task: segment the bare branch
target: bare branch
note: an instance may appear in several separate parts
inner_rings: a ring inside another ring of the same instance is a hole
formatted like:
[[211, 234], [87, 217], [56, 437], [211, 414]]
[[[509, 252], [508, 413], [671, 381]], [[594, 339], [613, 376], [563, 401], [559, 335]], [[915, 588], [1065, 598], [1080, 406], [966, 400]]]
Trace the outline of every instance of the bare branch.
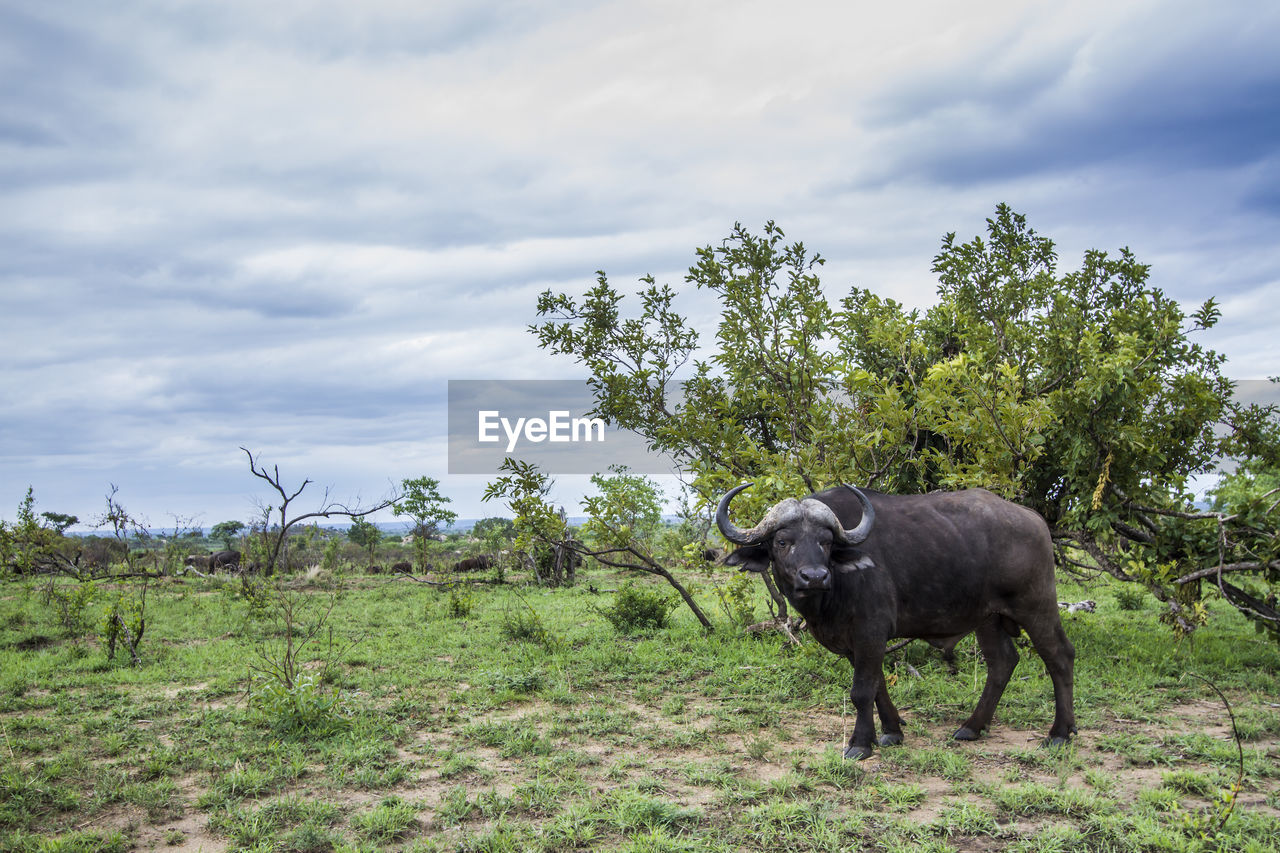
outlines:
[[268, 531], [272, 506], [266, 506], [263, 510], [263, 535], [268, 548], [267, 563], [263, 570], [267, 575], [273, 572], [286, 542], [289, 529], [298, 523], [309, 519], [339, 517], [360, 518], [387, 508], [398, 502], [400, 497], [393, 488], [392, 495], [374, 506], [364, 509], [330, 501], [328, 488], [323, 494], [320, 510], [303, 514], [290, 519], [288, 515], [289, 504], [298, 497], [312, 481], [307, 479], [291, 494], [282, 484], [278, 466], [273, 466], [270, 473], [263, 467], [259, 466], [251, 451], [241, 446], [248, 457], [252, 475], [268, 483], [281, 496], [281, 503], [278, 509], [278, 528], [272, 536]]
[[1145, 513], [1192, 520], [1215, 520], [1221, 522], [1232, 521], [1237, 516], [1214, 512], [1193, 513], [1167, 509], [1133, 505], [1133, 509]]
[[1241, 562], [1229, 564], [1218, 565], [1187, 574], [1171, 582], [1176, 585], [1181, 585], [1223, 573], [1246, 571], [1262, 571], [1267, 569], [1280, 570], [1280, 561], [1273, 561], [1269, 562]]
[[1093, 558], [1099, 568], [1120, 580], [1127, 582], [1134, 582], [1138, 580], [1114, 563], [1110, 557], [1090, 535], [1082, 531], [1053, 531], [1053, 537], [1055, 541], [1061, 541], [1070, 542]]

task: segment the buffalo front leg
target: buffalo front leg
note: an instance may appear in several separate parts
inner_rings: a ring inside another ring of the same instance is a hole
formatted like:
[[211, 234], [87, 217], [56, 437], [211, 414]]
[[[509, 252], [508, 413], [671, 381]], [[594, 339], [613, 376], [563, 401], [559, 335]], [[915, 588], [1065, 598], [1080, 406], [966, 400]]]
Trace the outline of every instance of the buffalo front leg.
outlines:
[[997, 705], [1018, 662], [1019, 655], [1011, 637], [1001, 626], [1000, 617], [992, 617], [977, 628], [975, 634], [987, 666], [987, 677], [980, 699], [971, 715], [953, 735], [956, 740], [976, 740], [984, 729], [988, 728]]
[[[879, 655], [851, 656], [854, 670], [850, 698], [855, 710], [855, 722], [852, 736], [844, 754], [844, 758], [861, 760], [872, 755], [875, 730], [873, 708], [876, 704], [878, 693], [883, 689], [883, 674], [882, 670], [883, 650]], [[879, 645], [883, 649], [883, 641]]]

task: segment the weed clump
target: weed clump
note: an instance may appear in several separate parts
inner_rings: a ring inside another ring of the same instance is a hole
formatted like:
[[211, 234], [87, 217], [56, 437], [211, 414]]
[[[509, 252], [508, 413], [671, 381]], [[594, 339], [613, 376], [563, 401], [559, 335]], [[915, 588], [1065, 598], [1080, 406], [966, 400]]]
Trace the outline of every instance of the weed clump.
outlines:
[[470, 616], [475, 607], [475, 596], [472, 590], [465, 586], [455, 584], [450, 586], [448, 599], [446, 605], [446, 612], [451, 618], [462, 619]]
[[1143, 609], [1144, 604], [1146, 597], [1146, 593], [1144, 589], [1140, 587], [1124, 587], [1116, 590], [1115, 595], [1118, 606], [1123, 611], [1137, 611]]
[[619, 633], [628, 634], [644, 630], [665, 628], [669, 623], [671, 611], [677, 606], [677, 602], [672, 598], [661, 593], [645, 589], [629, 582], [618, 591], [612, 606], [597, 609]]
[[324, 735], [346, 727], [350, 724], [346, 716], [346, 708], [339, 694], [325, 688], [314, 674], [309, 673], [297, 676], [290, 685], [266, 674], [255, 673], [250, 694], [251, 702], [271, 728], [280, 733], [306, 733]]

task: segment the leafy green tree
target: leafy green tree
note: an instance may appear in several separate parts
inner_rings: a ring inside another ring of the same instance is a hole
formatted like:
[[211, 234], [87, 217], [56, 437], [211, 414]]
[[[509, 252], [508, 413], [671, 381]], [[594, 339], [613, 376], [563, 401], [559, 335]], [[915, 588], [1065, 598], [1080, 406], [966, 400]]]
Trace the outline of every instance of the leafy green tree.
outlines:
[[[1189, 316], [1149, 281], [1149, 269], [1129, 253], [1086, 252], [1079, 270], [1059, 272], [1055, 246], [1002, 204], [981, 237], [962, 243], [947, 234], [932, 266], [939, 279], [938, 303], [923, 313], [855, 287], [833, 307], [816, 275], [823, 262], [770, 222], [759, 237], [738, 226], [721, 245], [700, 248], [685, 281], [715, 294], [722, 310], [713, 345], [701, 349], [694, 325], [676, 311], [674, 290], [644, 277], [636, 316], [622, 316], [623, 297], [600, 272], [595, 286], [580, 298], [545, 291], [537, 303], [542, 322], [530, 327], [544, 349], [570, 356], [590, 371], [597, 416], [641, 434], [685, 468], [694, 492], [709, 502], [745, 478], [757, 482], [741, 508], [750, 517], [781, 498], [848, 481], [902, 493], [981, 485], [1038, 509], [1051, 522], [1063, 566], [1104, 570], [1122, 580], [1145, 582], [1169, 607], [1169, 619], [1182, 630], [1192, 630], [1204, 613], [1182, 571], [1218, 561], [1213, 518], [1199, 516], [1187, 491], [1190, 478], [1213, 471], [1220, 457], [1275, 458], [1275, 408], [1238, 405], [1221, 370], [1224, 357], [1191, 341], [1192, 334], [1216, 324], [1220, 312], [1212, 298]], [[1271, 564], [1262, 555], [1240, 571], [1263, 571]]]
[[246, 525], [242, 522], [237, 520], [228, 520], [215, 524], [210, 531], [210, 538], [222, 541], [227, 549], [232, 549], [234, 540], [246, 529]]
[[39, 514], [44, 519], [47, 526], [53, 530], [59, 535], [64, 535], [66, 530], [80, 521], [77, 516], [62, 513], [45, 511]]
[[574, 539], [568, 531], [563, 512], [557, 512], [546, 498], [553, 484], [550, 478], [533, 464], [509, 458], [500, 467], [508, 473], [488, 485], [483, 500], [505, 498], [514, 514], [518, 545], [531, 550], [540, 545], [550, 545], [560, 553], [571, 551], [609, 566], [651, 574], [663, 578], [677, 593], [704, 627], [711, 631], [713, 626], [686, 588], [655, 553], [654, 539], [661, 522], [661, 491], [651, 479], [630, 473], [624, 466], [612, 466], [610, 476], [596, 474], [590, 479], [600, 493], [585, 498], [582, 505], [590, 517], [582, 529], [583, 540]]
[[79, 548], [64, 536], [65, 529], [78, 521], [77, 517], [52, 512], [35, 513], [34, 489], [30, 485], [18, 508], [16, 522], [12, 524], [0, 523], [0, 576], [9, 572], [25, 575], [36, 574], [67, 574], [78, 577], [80, 573], [78, 562]]
[[347, 538], [353, 543], [360, 547], [364, 548], [368, 551], [370, 565], [374, 562], [377, 547], [382, 541], [382, 534], [379, 528], [372, 522], [363, 517], [355, 517], [347, 531]]
[[1228, 512], [1232, 508], [1245, 503], [1269, 501], [1268, 507], [1280, 499], [1280, 468], [1256, 459], [1237, 466], [1234, 470], [1223, 475], [1211, 492], [1211, 509], [1220, 512]]
[[500, 467], [506, 474], [489, 483], [482, 497], [483, 501], [503, 499], [515, 517], [512, 526], [515, 549], [526, 556], [537, 576], [536, 556], [542, 549], [558, 547], [571, 538], [565, 515], [557, 511], [547, 499], [554, 482], [533, 463], [507, 458]]
[[502, 517], [489, 517], [477, 521], [471, 531], [471, 536], [480, 541], [484, 552], [490, 555], [496, 578], [499, 582], [505, 581], [506, 570], [515, 567], [513, 548], [516, 537], [515, 523], [511, 519]]
[[[1212, 492], [1211, 517], [1217, 521], [1213, 543], [1202, 543], [1202, 547], [1216, 545], [1220, 551], [1218, 560], [1197, 572], [1191, 572], [1214, 586], [1243, 613], [1253, 620], [1258, 630], [1268, 632], [1280, 642], [1280, 528], [1275, 519], [1280, 504], [1280, 466], [1255, 458], [1246, 462], [1221, 478]], [[1249, 571], [1242, 581], [1234, 572]], [[1199, 582], [1199, 578], [1191, 577], [1186, 582]]]
[[429, 543], [442, 526], [448, 526], [457, 520], [457, 514], [445, 507], [451, 500], [439, 494], [439, 480], [424, 476], [413, 479], [402, 480], [402, 496], [392, 508], [393, 515], [410, 517], [414, 522], [412, 532], [415, 555], [420, 569], [426, 569]]
[[472, 528], [472, 536], [488, 543], [493, 543], [494, 547], [500, 547], [502, 543], [508, 543], [514, 540], [515, 535], [514, 522], [508, 518], [495, 516], [481, 519], [476, 522]]
[[629, 569], [661, 577], [675, 590], [701, 624], [710, 631], [712, 624], [685, 587], [668, 567], [666, 560], [659, 556], [659, 535], [662, 525], [662, 492], [651, 478], [631, 473], [625, 466], [610, 466], [610, 475], [597, 474], [590, 477], [599, 494], [586, 497], [581, 505], [589, 517], [582, 531], [586, 545], [584, 553], [607, 565]]

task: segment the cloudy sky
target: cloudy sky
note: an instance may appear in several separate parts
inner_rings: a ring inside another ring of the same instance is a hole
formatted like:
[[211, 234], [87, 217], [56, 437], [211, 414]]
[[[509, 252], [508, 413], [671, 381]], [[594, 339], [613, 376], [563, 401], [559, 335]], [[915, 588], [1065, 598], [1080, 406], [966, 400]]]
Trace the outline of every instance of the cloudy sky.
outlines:
[[[600, 268], [625, 287], [647, 272], [678, 287], [696, 246], [720, 241], [738, 220], [755, 230], [771, 219], [829, 259], [822, 277], [834, 299], [856, 284], [922, 307], [934, 298], [930, 262], [947, 231], [971, 238], [1003, 200], [1058, 243], [1063, 267], [1074, 268], [1083, 249], [1130, 247], [1154, 268], [1152, 281], [1191, 308], [1215, 294], [1224, 320], [1201, 340], [1228, 355], [1227, 375], [1255, 380], [1280, 372], [1280, 6], [1268, 2], [924, 3], [516, 2], [502, 0], [0, 2], [0, 430], [0, 517], [11, 519], [29, 484], [38, 508], [94, 518], [111, 483], [125, 507], [155, 525], [251, 518], [260, 490], [239, 447], [249, 447], [296, 485], [306, 476], [338, 498], [374, 500], [403, 477], [437, 476], [463, 517], [499, 513], [479, 500], [486, 477], [446, 475], [444, 404], [448, 379], [581, 378], [574, 364], [542, 354], [527, 331], [541, 289], [586, 290]], [[572, 506], [579, 484], [567, 477], [556, 497]]]

